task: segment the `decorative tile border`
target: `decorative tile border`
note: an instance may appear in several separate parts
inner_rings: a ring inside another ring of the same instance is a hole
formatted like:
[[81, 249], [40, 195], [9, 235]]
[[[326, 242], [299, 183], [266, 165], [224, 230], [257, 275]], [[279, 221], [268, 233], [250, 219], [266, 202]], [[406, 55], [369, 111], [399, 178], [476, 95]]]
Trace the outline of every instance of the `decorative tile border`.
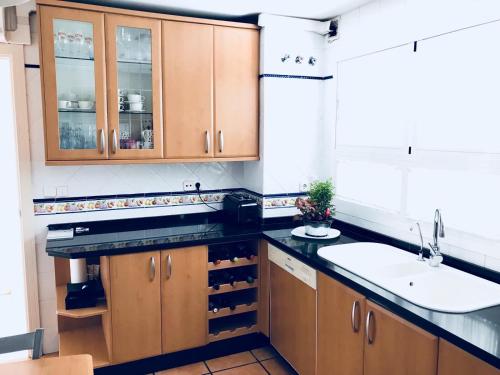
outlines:
[[216, 193], [202, 193], [201, 198], [196, 194], [186, 194], [172, 195], [167, 193], [164, 195], [149, 195], [130, 197], [122, 197], [99, 199], [82, 199], [72, 200], [66, 199], [62, 201], [42, 202], [34, 202], [34, 211], [35, 215], [61, 214], [68, 213], [89, 212], [113, 210], [141, 208], [164, 207], [182, 206], [191, 205], [209, 204], [222, 203], [223, 199], [227, 192], [220, 192]]
[[259, 78], [275, 78], [296, 79], [317, 80], [324, 80], [333, 79], [333, 75], [325, 76], [312, 76], [294, 75], [276, 74], [272, 74], [266, 73], [268, 74], [261, 74], [260, 73]]
[[[297, 198], [297, 196], [292, 197], [290, 196], [286, 196], [284, 197], [278, 197], [264, 198], [264, 203], [263, 208], [266, 209], [286, 208], [295, 207], [295, 202]], [[304, 197], [304, 194], [300, 196]]]
[[243, 188], [237, 189], [228, 189], [202, 192], [199, 197], [198, 194], [190, 192], [175, 192], [136, 194], [113, 196], [76, 197], [70, 198], [48, 199], [33, 199], [35, 216], [46, 215], [89, 212], [144, 208], [169, 207], [222, 203], [225, 195], [231, 192], [243, 193], [256, 200], [259, 206], [263, 209], [273, 209], [294, 207], [296, 198], [307, 196], [305, 193], [291, 193], [263, 195]]

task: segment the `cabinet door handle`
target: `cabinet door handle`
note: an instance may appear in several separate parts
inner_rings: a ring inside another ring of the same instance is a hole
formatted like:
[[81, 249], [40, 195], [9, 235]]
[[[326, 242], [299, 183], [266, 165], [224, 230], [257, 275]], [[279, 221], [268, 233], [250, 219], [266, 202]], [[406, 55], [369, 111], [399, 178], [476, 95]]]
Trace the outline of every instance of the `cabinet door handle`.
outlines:
[[210, 145], [210, 140], [209, 133], [208, 129], [205, 133], [205, 152], [208, 153], [209, 153]]
[[155, 258], [154, 256], [150, 258], [150, 281], [153, 281], [155, 279], [156, 269], [155, 262]]
[[367, 315], [366, 320], [366, 328], [365, 326], [366, 331], [365, 332], [368, 344], [370, 345], [374, 343], [375, 338], [372, 334], [372, 331], [374, 331], [374, 329], [371, 329], [372, 320], [374, 325], [375, 324], [374, 315], [373, 311], [370, 310]]
[[168, 254], [166, 260], [166, 267], [167, 265], [166, 272], [166, 276], [167, 280], [171, 278], [172, 274], [172, 259], [170, 254]]
[[104, 153], [105, 149], [105, 136], [104, 129], [100, 129], [100, 148], [99, 152], [102, 154]]
[[361, 319], [359, 307], [360, 305], [359, 301], [355, 300], [352, 306], [351, 317], [351, 323], [353, 331], [356, 333], [359, 331], [360, 325], [360, 319]]
[[222, 153], [224, 148], [224, 137], [223, 132], [221, 129], [219, 132], [219, 152]]
[[117, 152], [117, 138], [116, 129], [113, 129], [112, 134], [112, 152], [115, 153]]

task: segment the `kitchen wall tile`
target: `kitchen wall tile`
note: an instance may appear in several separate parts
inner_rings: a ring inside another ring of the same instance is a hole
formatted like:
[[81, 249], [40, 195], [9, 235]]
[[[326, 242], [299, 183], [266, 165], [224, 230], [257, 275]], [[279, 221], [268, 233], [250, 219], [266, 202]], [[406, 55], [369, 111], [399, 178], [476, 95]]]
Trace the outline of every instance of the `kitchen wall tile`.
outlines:
[[495, 271], [500, 272], [500, 250], [498, 256], [499, 257], [486, 256], [485, 261], [485, 267], [491, 269]]

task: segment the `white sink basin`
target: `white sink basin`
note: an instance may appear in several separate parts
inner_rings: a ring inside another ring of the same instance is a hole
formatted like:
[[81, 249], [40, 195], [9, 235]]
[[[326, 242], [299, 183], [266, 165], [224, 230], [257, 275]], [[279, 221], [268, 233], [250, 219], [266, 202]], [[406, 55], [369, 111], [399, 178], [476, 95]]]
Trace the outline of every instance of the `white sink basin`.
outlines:
[[500, 285], [441, 264], [439, 267], [431, 267], [425, 262], [419, 262], [416, 255], [388, 245], [365, 242], [323, 247], [318, 252], [319, 256], [415, 304], [432, 310], [455, 313], [463, 313], [497, 305], [500, 305]]

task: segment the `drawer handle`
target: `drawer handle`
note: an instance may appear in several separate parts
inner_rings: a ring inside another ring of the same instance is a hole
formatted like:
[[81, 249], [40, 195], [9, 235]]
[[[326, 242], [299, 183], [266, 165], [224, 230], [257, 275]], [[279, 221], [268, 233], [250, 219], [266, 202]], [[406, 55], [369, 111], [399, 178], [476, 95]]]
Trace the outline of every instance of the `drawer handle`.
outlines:
[[167, 271], [166, 276], [167, 280], [171, 278], [172, 274], [172, 261], [170, 253], [167, 257], [166, 261], [167, 265]]
[[361, 319], [359, 307], [360, 305], [359, 301], [355, 300], [352, 306], [351, 316], [351, 320], [352, 328], [355, 333], [359, 332], [360, 326], [360, 321]]
[[156, 273], [155, 258], [154, 256], [150, 258], [150, 281], [154, 281]]
[[[372, 330], [374, 333], [375, 328], [375, 324], [374, 315], [373, 311], [370, 310], [367, 315], [366, 322], [366, 329], [365, 333], [367, 338], [367, 341], [369, 345], [373, 344], [375, 339], [374, 335], [372, 335]], [[373, 321], [373, 325], [374, 323], [373, 330], [371, 326], [371, 325]]]

